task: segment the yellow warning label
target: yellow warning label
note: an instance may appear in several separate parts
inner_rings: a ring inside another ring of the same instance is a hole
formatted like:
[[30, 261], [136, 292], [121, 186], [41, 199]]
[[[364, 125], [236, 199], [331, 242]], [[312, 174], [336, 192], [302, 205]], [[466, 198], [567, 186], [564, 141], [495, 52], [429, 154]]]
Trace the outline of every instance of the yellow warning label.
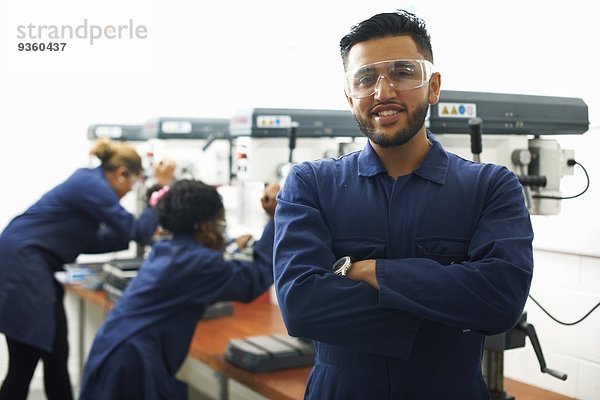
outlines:
[[475, 103], [462, 103], [440, 102], [438, 105], [438, 116], [446, 118], [472, 118], [477, 116]]

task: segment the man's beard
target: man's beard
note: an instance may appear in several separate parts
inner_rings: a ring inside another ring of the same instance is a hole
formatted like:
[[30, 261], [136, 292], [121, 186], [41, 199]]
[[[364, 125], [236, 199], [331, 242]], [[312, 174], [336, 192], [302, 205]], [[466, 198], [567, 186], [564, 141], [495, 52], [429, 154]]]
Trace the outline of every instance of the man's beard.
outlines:
[[384, 148], [403, 145], [412, 139], [419, 131], [423, 126], [429, 106], [428, 102], [426, 101], [421, 104], [410, 114], [407, 116], [409, 117], [407, 126], [396, 131], [393, 135], [387, 136], [378, 131], [366, 120], [362, 119], [355, 114], [355, 118], [362, 133], [374, 143]]

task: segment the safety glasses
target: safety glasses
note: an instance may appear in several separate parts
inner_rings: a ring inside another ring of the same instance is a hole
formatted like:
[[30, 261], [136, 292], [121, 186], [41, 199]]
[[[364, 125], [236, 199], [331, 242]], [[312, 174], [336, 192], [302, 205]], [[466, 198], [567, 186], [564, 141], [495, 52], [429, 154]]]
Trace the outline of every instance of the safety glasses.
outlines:
[[227, 222], [224, 220], [220, 219], [216, 219], [212, 221], [215, 224], [217, 232], [218, 232], [222, 235], [224, 235], [226, 233], [227, 227]]
[[380, 82], [383, 78], [387, 84], [396, 90], [409, 90], [418, 88], [427, 84], [432, 76], [433, 70], [433, 65], [430, 61], [421, 59], [395, 59], [364, 65], [356, 69], [346, 72], [345, 77], [346, 94], [350, 97], [355, 98], [362, 98], [370, 96], [376, 93], [380, 86]]

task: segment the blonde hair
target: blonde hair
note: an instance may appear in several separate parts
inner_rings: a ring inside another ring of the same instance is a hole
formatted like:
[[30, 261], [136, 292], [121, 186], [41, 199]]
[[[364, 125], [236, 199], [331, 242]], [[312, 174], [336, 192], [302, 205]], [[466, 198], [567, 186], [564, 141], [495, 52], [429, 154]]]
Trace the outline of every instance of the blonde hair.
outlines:
[[90, 151], [90, 154], [95, 155], [101, 162], [101, 168], [105, 171], [113, 171], [121, 166], [127, 167], [127, 170], [133, 174], [139, 174], [142, 170], [142, 163], [141, 158], [134, 148], [129, 144], [121, 142], [115, 142], [107, 138], [102, 138], [97, 140], [94, 146]]

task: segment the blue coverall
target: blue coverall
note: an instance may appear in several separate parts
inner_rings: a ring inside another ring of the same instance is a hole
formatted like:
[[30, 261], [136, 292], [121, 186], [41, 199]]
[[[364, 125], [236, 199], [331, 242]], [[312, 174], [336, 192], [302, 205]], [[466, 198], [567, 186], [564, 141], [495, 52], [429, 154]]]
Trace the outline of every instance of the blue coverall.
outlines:
[[[290, 335], [315, 339], [317, 355], [305, 392], [306, 399], [488, 399], [489, 395], [480, 369], [485, 334], [495, 334], [512, 328], [520, 316], [527, 298], [533, 271], [532, 241], [533, 233], [521, 186], [515, 174], [502, 166], [475, 163], [446, 152], [433, 134], [427, 132], [432, 145], [421, 166], [410, 174], [394, 180], [389, 176], [369, 142], [363, 150], [339, 158], [308, 162], [294, 166], [278, 196], [274, 258], [275, 285], [285, 323]], [[376, 275], [380, 289], [332, 273], [332, 266], [336, 259], [347, 255], [360, 259], [376, 259]]]
[[186, 385], [177, 380], [174, 376], [187, 355], [189, 345], [197, 324], [208, 305], [221, 301], [251, 301], [267, 290], [273, 282], [272, 259], [274, 229], [273, 222], [269, 222], [264, 229], [261, 239], [255, 243], [253, 261], [225, 260], [219, 252], [199, 245], [191, 234], [176, 234], [174, 238], [157, 242], [135, 278], [129, 283], [123, 296], [110, 313], [96, 336], [85, 367], [79, 400], [128, 400], [139, 399], [150, 400], [161, 399], [168, 400], [187, 399]]
[[98, 167], [93, 169], [78, 169], [68, 179], [51, 190], [22, 214], [12, 220], [0, 236], [0, 331], [10, 338], [51, 353], [55, 335], [54, 302], [63, 300], [56, 292], [56, 283], [53, 275], [55, 271], [61, 270], [64, 264], [73, 262], [81, 253], [101, 253], [127, 249], [131, 240], [149, 243], [159, 221], [154, 209], [146, 208], [138, 220], [120, 205], [118, 197], [107, 181], [102, 170]]

